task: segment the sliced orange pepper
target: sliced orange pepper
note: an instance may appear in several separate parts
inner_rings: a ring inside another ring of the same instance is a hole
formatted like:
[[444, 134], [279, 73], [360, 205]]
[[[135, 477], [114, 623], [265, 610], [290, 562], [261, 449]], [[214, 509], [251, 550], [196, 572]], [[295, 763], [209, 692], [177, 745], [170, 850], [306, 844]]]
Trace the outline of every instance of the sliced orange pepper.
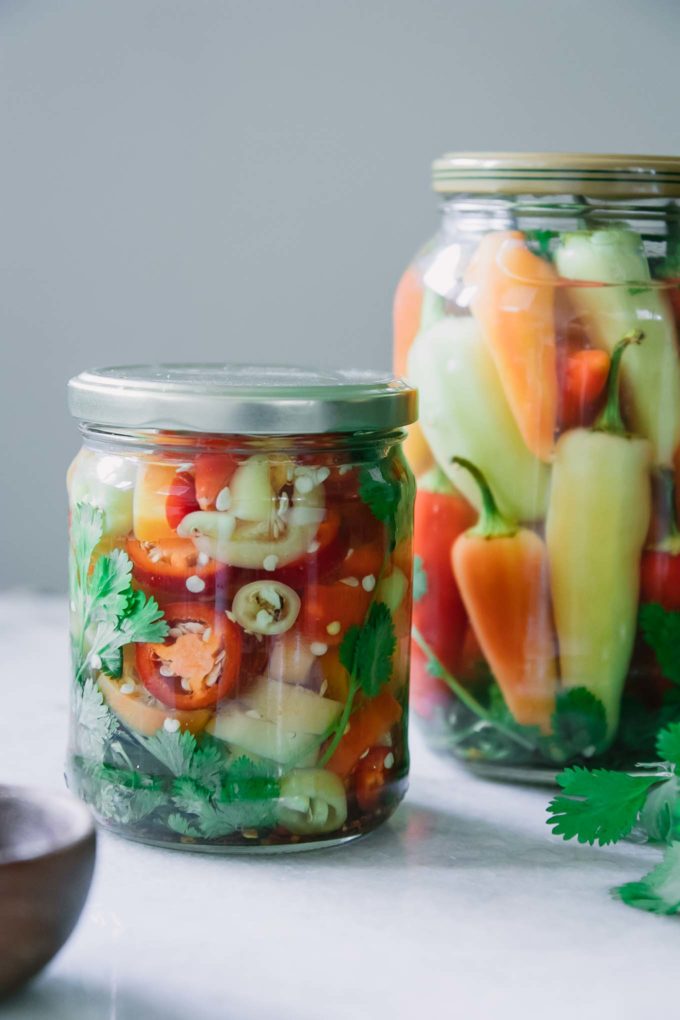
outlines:
[[365, 751], [375, 745], [401, 719], [402, 711], [401, 705], [389, 691], [384, 690], [374, 698], [366, 701], [350, 717], [349, 727], [341, 739], [335, 751], [325, 767], [344, 779], [348, 776]]

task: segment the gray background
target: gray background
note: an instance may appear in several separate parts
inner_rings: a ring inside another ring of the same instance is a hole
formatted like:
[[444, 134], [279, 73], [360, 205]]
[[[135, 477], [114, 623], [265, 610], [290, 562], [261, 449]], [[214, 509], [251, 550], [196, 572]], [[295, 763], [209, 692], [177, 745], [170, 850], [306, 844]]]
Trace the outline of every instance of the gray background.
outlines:
[[680, 4], [667, 0], [214, 0], [0, 0], [0, 304], [2, 468], [0, 586], [64, 587], [66, 560], [64, 474], [78, 437], [65, 409], [66, 378], [87, 365], [156, 359], [269, 360], [379, 367], [389, 362], [391, 292], [406, 261], [435, 228], [437, 204], [428, 191], [430, 159], [449, 148], [678, 152]]

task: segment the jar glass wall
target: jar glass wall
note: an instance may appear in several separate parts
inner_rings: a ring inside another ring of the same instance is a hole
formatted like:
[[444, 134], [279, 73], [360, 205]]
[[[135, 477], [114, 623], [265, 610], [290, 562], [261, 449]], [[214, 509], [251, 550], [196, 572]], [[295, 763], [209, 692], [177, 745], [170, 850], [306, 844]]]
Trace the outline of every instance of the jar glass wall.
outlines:
[[292, 849], [344, 841], [367, 832], [389, 816], [406, 791], [408, 769], [406, 722], [410, 632], [413, 478], [402, 455], [399, 429], [271, 436], [154, 431], [85, 424], [83, 446], [69, 469], [73, 675], [68, 781], [105, 827], [145, 842], [192, 849]]
[[530, 779], [549, 778], [563, 763], [600, 760], [620, 767], [655, 756], [653, 738], [660, 724], [680, 717], [680, 652], [672, 637], [680, 623], [680, 545], [676, 483], [680, 437], [680, 362], [677, 345], [680, 316], [680, 161], [625, 157], [453, 156], [435, 163], [435, 187], [443, 193], [441, 229], [402, 276], [395, 298], [395, 362], [420, 392], [420, 423], [410, 430], [406, 451], [419, 483], [416, 505], [412, 704], [434, 746], [448, 750], [488, 774]]

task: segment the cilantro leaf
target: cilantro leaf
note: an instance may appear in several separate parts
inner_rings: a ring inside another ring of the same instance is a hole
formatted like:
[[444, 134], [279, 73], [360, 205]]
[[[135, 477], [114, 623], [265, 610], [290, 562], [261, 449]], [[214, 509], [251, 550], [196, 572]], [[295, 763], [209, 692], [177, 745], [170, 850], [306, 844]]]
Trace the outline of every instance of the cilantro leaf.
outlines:
[[143, 592], [130, 589], [125, 595], [124, 616], [106, 620], [101, 625], [93, 641], [93, 649], [101, 661], [101, 668], [110, 676], [116, 678], [122, 675], [122, 648], [127, 644], [135, 642], [161, 642], [167, 634], [168, 626], [163, 618], [163, 614], [154, 598], [145, 596]]
[[120, 632], [126, 637], [126, 643], [135, 642], [162, 642], [168, 633], [168, 625], [163, 619], [163, 613], [154, 597], [146, 597], [143, 592], [130, 589], [127, 595], [125, 612], [119, 623]]
[[170, 829], [181, 835], [196, 838], [200, 838], [201, 832], [182, 815], [174, 812], [167, 817], [167, 824]]
[[602, 702], [587, 689], [580, 687], [562, 691], [557, 698], [555, 711], [552, 717], [553, 738], [559, 746], [559, 751], [567, 759], [579, 754], [591, 756], [604, 744], [607, 734], [606, 712]]
[[639, 881], [627, 883], [613, 890], [613, 894], [629, 906], [661, 915], [672, 915], [680, 912], [680, 843], [674, 842], [667, 848], [661, 862]]
[[361, 627], [353, 626], [348, 629], [341, 645], [339, 655], [341, 663], [348, 671], [367, 696], [374, 697], [389, 679], [392, 671], [392, 660], [396, 647], [396, 637], [390, 609], [383, 602], [372, 602], [365, 622]]
[[175, 776], [180, 776], [190, 773], [193, 758], [197, 748], [196, 740], [192, 733], [188, 730], [173, 732], [161, 728], [149, 736], [137, 735], [137, 739], [147, 751], [151, 754], [170, 772]]
[[413, 587], [413, 598], [416, 603], [422, 600], [428, 591], [428, 578], [423, 563], [423, 558], [417, 554], [414, 558]]
[[680, 780], [677, 776], [673, 775], [650, 790], [640, 814], [640, 825], [651, 841], [668, 843], [672, 842], [675, 829], [675, 819], [676, 811], [680, 798]]
[[103, 762], [107, 745], [118, 730], [118, 724], [116, 718], [107, 705], [95, 681], [88, 678], [84, 685], [75, 687], [73, 693], [74, 728], [76, 749], [78, 753], [89, 760], [96, 762]]
[[[195, 816], [197, 826], [206, 838], [218, 838], [242, 829], [270, 826], [274, 823], [276, 802], [279, 792], [279, 783], [275, 779], [252, 775], [247, 779], [242, 775], [245, 765], [237, 765], [236, 775], [228, 776], [221, 790], [216, 793], [191, 777], [180, 777], [173, 783], [173, 802], [184, 813]], [[254, 763], [250, 763], [249, 771], [258, 771]]]
[[656, 743], [656, 748], [659, 755], [662, 760], [670, 763], [680, 768], [680, 722], [674, 722], [658, 733]]
[[71, 521], [71, 544], [74, 563], [81, 585], [88, 572], [93, 553], [103, 534], [103, 512], [98, 508], [86, 503], [78, 502], [73, 509]]
[[122, 550], [114, 549], [111, 553], [99, 557], [95, 563], [89, 583], [89, 597], [92, 605], [91, 618], [93, 622], [102, 620], [107, 621], [122, 615], [126, 611], [127, 593], [130, 588], [132, 565], [128, 557]]
[[636, 776], [600, 769], [590, 771], [581, 767], [572, 767], [563, 771], [556, 779], [564, 792], [553, 799], [547, 808], [552, 817], [548, 821], [555, 835], [561, 835], [566, 840], [576, 837], [582, 843], [605, 845], [619, 840], [632, 831], [645, 801], [648, 790], [659, 781], [657, 776]]
[[403, 523], [401, 519], [402, 497], [402, 483], [396, 478], [391, 476], [389, 472], [389, 463], [382, 462], [363, 468], [360, 473], [359, 486], [359, 494], [362, 501], [368, 505], [375, 517], [387, 526], [390, 542], [390, 549], [394, 549], [399, 539]]
[[167, 796], [161, 783], [152, 777], [103, 764], [89, 767], [85, 763], [85, 774], [81, 782], [82, 786], [81, 792], [85, 799], [103, 819], [125, 826], [136, 823], [167, 804]]
[[680, 612], [667, 611], [660, 604], [650, 603], [641, 607], [639, 617], [640, 623], [645, 639], [654, 651], [658, 662], [665, 677], [674, 683], [680, 684], [680, 657], [677, 652], [680, 647]]
[[559, 232], [548, 229], [533, 229], [526, 231], [526, 237], [530, 248], [537, 250], [539, 255], [549, 261], [553, 260], [552, 250], [551, 245], [554, 239], [559, 237]]
[[91, 561], [103, 532], [103, 513], [99, 508], [80, 502], [73, 509], [71, 532], [70, 588], [72, 616], [72, 648], [76, 679], [80, 682], [87, 666], [94, 670], [100, 669], [113, 678], [122, 674], [122, 648], [128, 643], [162, 641], [169, 630], [155, 599], [133, 589], [131, 584], [132, 564], [126, 553], [118, 549], [99, 557], [90, 571]]
[[162, 728], [150, 736], [137, 735], [138, 742], [166, 768], [175, 777], [187, 777], [199, 781], [208, 786], [213, 787], [218, 784], [226, 763], [224, 752], [214, 743], [199, 748], [196, 738], [189, 730], [169, 732]]

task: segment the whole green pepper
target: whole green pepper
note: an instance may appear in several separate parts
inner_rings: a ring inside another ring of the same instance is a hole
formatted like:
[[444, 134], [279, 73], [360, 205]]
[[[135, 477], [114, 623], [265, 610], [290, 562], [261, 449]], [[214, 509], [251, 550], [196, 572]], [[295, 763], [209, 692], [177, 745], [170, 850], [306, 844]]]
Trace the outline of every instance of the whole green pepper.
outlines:
[[494, 362], [477, 322], [473, 318], [452, 316], [441, 319], [420, 333], [411, 348], [408, 363], [408, 377], [420, 390], [421, 426], [439, 466], [469, 501], [479, 509], [481, 502], [478, 486], [467, 473], [458, 469], [452, 462], [453, 456], [462, 456], [476, 464], [492, 486], [498, 506], [503, 514], [521, 521], [536, 521], [545, 515], [550, 469], [528, 450], [509, 406]]
[[609, 740], [618, 725], [621, 695], [632, 652], [636, 628], [641, 556], [650, 521], [652, 448], [649, 441], [627, 434], [620, 414], [618, 388], [621, 357], [631, 344], [640, 344], [641, 334], [635, 333], [623, 338], [614, 349], [609, 375], [606, 406], [593, 429], [578, 428], [564, 433], [557, 443], [546, 531], [554, 615], [559, 644], [561, 683], [564, 688], [585, 687], [603, 703], [606, 713]]

